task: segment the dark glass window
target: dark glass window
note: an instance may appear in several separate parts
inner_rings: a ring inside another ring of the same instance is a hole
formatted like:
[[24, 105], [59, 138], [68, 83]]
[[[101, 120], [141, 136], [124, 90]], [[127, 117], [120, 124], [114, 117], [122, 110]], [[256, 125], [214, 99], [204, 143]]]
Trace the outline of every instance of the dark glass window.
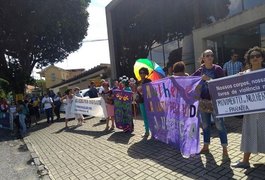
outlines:
[[254, 7], [258, 5], [265, 4], [265, 0], [243, 0], [244, 4], [244, 9], [249, 9]]
[[264, 47], [265, 49], [265, 23], [261, 24], [260, 25], [260, 33], [261, 43], [261, 47]]
[[243, 10], [243, 4], [242, 0], [230, 0], [229, 11], [229, 16], [231, 16], [237, 14]]

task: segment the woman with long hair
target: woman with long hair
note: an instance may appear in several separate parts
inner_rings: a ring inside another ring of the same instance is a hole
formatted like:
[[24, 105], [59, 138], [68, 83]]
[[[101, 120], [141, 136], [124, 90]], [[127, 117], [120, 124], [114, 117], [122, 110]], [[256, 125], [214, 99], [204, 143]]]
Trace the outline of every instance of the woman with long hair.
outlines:
[[62, 100], [66, 99], [65, 116], [65, 128], [68, 128], [68, 122], [71, 117], [72, 113], [71, 111], [73, 99], [74, 95], [73, 94], [72, 89], [67, 89], [65, 92], [65, 96], [63, 96], [61, 100], [64, 101]]
[[[208, 81], [212, 79], [220, 78], [224, 76], [224, 72], [220, 66], [213, 63], [214, 59], [214, 54], [212, 50], [208, 49], [203, 52], [201, 58], [201, 67], [197, 69], [193, 76], [201, 76], [202, 78], [201, 91], [200, 97], [201, 101], [211, 101], [211, 99], [208, 87]], [[202, 123], [203, 135], [204, 143], [203, 147], [200, 152], [201, 154], [205, 154], [209, 153], [209, 148], [211, 132], [211, 119], [213, 115], [213, 112], [206, 110], [207, 111], [200, 110], [201, 120], [202, 118]], [[227, 160], [229, 159], [227, 149], [228, 142], [227, 137], [227, 132], [224, 123], [224, 119], [222, 118], [214, 118], [215, 124], [217, 129], [219, 133], [219, 136], [223, 150], [223, 156], [222, 160]]]
[[[263, 111], [262, 113], [246, 114], [244, 115], [243, 120], [242, 135], [241, 142], [241, 146], [240, 150], [244, 152], [243, 156], [243, 160], [236, 163], [232, 165], [232, 167], [241, 168], [245, 168], [245, 169], [250, 167], [250, 165], [249, 161], [251, 153], [265, 153], [265, 119], [264, 121], [265, 114]], [[251, 67], [247, 70], [242, 73], [249, 73], [254, 71], [263, 69], [264, 68], [265, 58], [265, 49], [263, 49], [259, 47], [254, 47], [247, 51], [247, 52], [245, 56], [246, 59], [246, 63]]]
[[[112, 90], [109, 88], [109, 84], [106, 80], [103, 84], [102, 82], [103, 90], [101, 94], [106, 104], [107, 116], [108, 116], [106, 120], [106, 126], [105, 131], [109, 130], [112, 131], [113, 131], [115, 127], [114, 124], [114, 105], [113, 94]], [[111, 128], [109, 128], [109, 121], [111, 121]]]

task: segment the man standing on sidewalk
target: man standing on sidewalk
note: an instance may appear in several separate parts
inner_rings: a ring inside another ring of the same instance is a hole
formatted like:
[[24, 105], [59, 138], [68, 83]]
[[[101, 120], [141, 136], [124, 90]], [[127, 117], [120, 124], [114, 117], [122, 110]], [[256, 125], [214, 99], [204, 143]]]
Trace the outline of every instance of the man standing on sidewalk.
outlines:
[[53, 112], [53, 108], [54, 104], [53, 106], [53, 101], [51, 97], [49, 97], [47, 93], [45, 93], [43, 98], [42, 101], [43, 106], [46, 113], [47, 121], [47, 123], [50, 123], [50, 119], [53, 124], [54, 121]]
[[[242, 71], [243, 71], [243, 63], [238, 60], [239, 55], [233, 50], [232, 49], [231, 56], [231, 60], [230, 60], [224, 64], [224, 65], [223, 69], [226, 76], [229, 76], [234, 75]], [[238, 115], [240, 116], [234, 116], [241, 119], [243, 118], [243, 115]]]
[[56, 120], [60, 120], [60, 114], [61, 100], [61, 94], [59, 91], [56, 96], [55, 94], [53, 101], [54, 99], [54, 106], [55, 104], [54, 111], [54, 112], [57, 118]]
[[243, 70], [243, 66], [242, 61], [241, 63], [238, 59], [238, 54], [234, 51], [232, 51], [231, 56], [231, 60], [230, 60], [224, 64], [224, 65], [223, 69], [226, 76], [228, 76], [236, 74], [242, 71]]

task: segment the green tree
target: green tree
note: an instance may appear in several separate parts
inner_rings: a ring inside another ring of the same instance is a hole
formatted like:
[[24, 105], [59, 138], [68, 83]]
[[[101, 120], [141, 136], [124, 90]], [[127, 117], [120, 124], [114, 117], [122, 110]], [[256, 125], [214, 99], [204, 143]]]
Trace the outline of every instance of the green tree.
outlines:
[[79, 49], [86, 34], [88, 26], [88, 13], [86, 10], [91, 0], [7, 0], [0, 0], [0, 70], [0, 76], [9, 81], [12, 88], [16, 93], [23, 93], [25, 85], [30, 79], [31, 73], [34, 67], [41, 67], [63, 61], [69, 54]]
[[229, 13], [228, 8], [229, 0], [133, 0], [123, 0], [113, 13], [113, 23], [115, 28], [116, 44], [117, 45], [116, 50], [117, 58], [120, 63], [117, 68], [121, 70], [119, 76], [125, 74], [129, 76], [133, 76], [131, 68], [137, 58], [147, 57], [150, 50], [154, 43], [164, 43], [173, 40], [181, 40], [185, 35], [189, 35], [192, 31], [194, 29], [201, 27], [205, 24], [208, 24], [215, 20], [225, 17]]

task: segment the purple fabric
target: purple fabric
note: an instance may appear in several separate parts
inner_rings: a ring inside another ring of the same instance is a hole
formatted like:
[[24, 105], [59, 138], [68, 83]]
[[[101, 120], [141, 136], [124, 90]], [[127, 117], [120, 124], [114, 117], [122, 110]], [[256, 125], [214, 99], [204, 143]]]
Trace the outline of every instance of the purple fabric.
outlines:
[[[224, 76], [224, 73], [222, 68], [218, 65], [213, 64], [213, 67], [211, 69], [207, 69], [204, 65], [200, 67], [197, 71], [193, 73], [193, 76], [202, 76], [204, 74], [213, 79], [216, 79]], [[200, 97], [203, 99], [208, 99], [210, 100], [211, 98], [208, 87], [208, 83], [205, 81], [201, 81], [201, 93]]]
[[195, 154], [199, 152], [199, 121], [197, 115], [198, 100], [200, 95], [200, 91], [196, 88], [201, 81], [201, 77], [189, 76], [181, 76], [177, 77], [171, 77], [165, 78], [161, 80], [146, 84], [143, 87], [144, 96], [146, 111], [151, 130], [152, 136], [156, 139], [171, 145], [178, 149], [182, 153], [183, 157], [190, 157], [190, 155]]
[[115, 123], [117, 128], [125, 130], [132, 130], [133, 128], [133, 124], [132, 105], [132, 97], [133, 93], [128, 91], [115, 90], [113, 91], [114, 95], [114, 109]]

